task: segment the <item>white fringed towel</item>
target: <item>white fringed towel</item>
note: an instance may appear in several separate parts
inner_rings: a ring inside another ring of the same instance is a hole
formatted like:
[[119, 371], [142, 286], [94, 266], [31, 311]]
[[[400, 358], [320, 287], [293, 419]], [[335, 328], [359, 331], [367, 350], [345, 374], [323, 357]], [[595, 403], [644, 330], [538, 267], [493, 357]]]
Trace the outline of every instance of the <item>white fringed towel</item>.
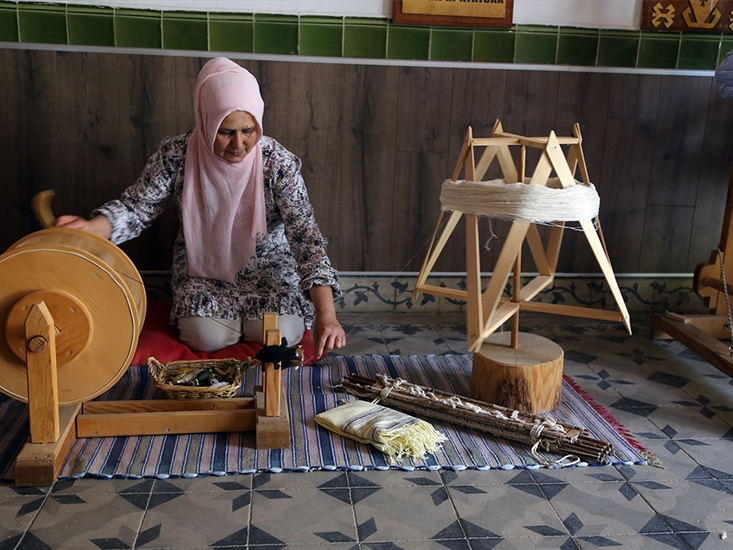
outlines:
[[458, 211], [469, 214], [482, 215], [505, 220], [538, 223], [566, 222], [593, 219], [599, 214], [600, 199], [595, 187], [579, 182], [566, 188], [562, 187], [558, 178], [550, 178], [546, 185], [523, 183], [506, 183], [502, 180], [494, 180], [482, 182], [446, 179], [442, 185], [440, 201], [442, 209]]
[[387, 455], [391, 464], [399, 462], [405, 457], [420, 459], [439, 450], [443, 442], [447, 441], [447, 437], [427, 422], [398, 411], [366, 401], [352, 401], [316, 415], [314, 420], [325, 428], [338, 434], [365, 444], [371, 444]]

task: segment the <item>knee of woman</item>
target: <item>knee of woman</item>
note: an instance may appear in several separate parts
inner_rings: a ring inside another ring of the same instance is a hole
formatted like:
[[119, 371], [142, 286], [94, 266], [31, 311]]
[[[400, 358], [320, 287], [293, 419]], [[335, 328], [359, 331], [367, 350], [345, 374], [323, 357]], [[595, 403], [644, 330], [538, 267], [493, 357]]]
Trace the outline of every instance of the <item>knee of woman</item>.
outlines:
[[278, 319], [278, 323], [283, 337], [286, 338], [288, 347], [293, 347], [297, 345], [302, 341], [305, 330], [304, 319], [295, 315], [281, 315]]
[[205, 352], [214, 352], [237, 343], [241, 337], [241, 320], [218, 319], [199, 317], [183, 317], [178, 319], [178, 324], [181, 341], [193, 349]]

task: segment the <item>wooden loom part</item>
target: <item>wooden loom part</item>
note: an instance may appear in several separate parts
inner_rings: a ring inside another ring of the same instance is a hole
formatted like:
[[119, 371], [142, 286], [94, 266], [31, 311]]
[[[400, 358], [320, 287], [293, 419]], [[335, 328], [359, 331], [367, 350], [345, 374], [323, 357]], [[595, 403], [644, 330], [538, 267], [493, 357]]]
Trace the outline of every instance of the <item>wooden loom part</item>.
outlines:
[[[675, 339], [700, 356], [716, 368], [729, 376], [733, 377], [733, 356], [731, 352], [733, 341], [728, 313], [730, 302], [726, 300], [726, 291], [732, 298], [730, 278], [733, 274], [733, 166], [730, 175], [720, 239], [718, 249], [711, 251], [709, 262], [698, 264], [694, 272], [693, 288], [703, 299], [709, 310], [708, 314], [683, 315], [675, 313], [657, 314], [652, 317], [653, 337]], [[722, 339], [730, 340], [731, 345], [721, 342]]]
[[[555, 422], [549, 423], [546, 417], [512, 409], [478, 400], [441, 391], [384, 376], [377, 380], [349, 373], [341, 382], [341, 386], [350, 394], [363, 398], [377, 398], [386, 406], [488, 433], [533, 446], [540, 439], [539, 449], [560, 454], [571, 454], [602, 462], [614, 451], [610, 443], [593, 438], [588, 430], [567, 423]], [[547, 422], [540, 435], [536, 436], [537, 426]], [[459, 400], [466, 407], [454, 406]], [[433, 399], [419, 395], [433, 396]]]

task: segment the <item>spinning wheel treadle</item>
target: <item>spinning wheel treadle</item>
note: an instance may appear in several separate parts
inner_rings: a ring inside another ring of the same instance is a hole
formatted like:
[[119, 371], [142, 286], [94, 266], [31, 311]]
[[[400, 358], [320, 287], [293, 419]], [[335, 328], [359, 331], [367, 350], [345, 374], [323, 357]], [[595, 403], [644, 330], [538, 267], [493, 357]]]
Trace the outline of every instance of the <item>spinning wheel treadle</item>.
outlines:
[[144, 288], [138, 272], [127, 256], [109, 241], [88, 233], [71, 229], [47, 229], [23, 237], [0, 256], [0, 318], [4, 323], [4, 338], [0, 338], [0, 391], [20, 401], [28, 402], [28, 379], [26, 365], [25, 324], [31, 305], [42, 300], [49, 309], [55, 325], [59, 405], [71, 405], [90, 400], [110, 388], [124, 373], [132, 359], [145, 315], [146, 300]]

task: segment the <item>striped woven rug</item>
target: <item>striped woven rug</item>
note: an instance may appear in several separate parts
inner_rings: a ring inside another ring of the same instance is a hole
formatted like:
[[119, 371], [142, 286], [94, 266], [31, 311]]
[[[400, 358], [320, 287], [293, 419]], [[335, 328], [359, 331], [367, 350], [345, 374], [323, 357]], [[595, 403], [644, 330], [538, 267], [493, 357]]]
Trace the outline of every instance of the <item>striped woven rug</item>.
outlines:
[[[330, 357], [314, 366], [284, 371], [283, 377], [291, 421], [292, 443], [290, 449], [256, 451], [252, 433], [234, 433], [77, 439], [61, 474], [61, 478], [96, 477], [159, 478], [240, 473], [347, 469], [445, 469], [537, 468], [541, 467], [525, 445], [430, 419], [426, 419], [449, 438], [439, 452], [423, 460], [405, 461], [401, 465], [390, 466], [384, 455], [373, 447], [342, 438], [316, 425], [313, 418], [316, 414], [336, 406], [340, 400], [351, 400], [356, 398], [333, 390], [347, 372], [373, 377], [378, 373], [461, 395], [469, 395], [471, 371], [471, 355], [388, 356]], [[642, 448], [609, 414], [590, 401], [569, 378], [564, 377], [562, 404], [549, 415], [560, 421], [587, 428], [595, 438], [610, 442], [616, 450], [609, 464], [647, 464], [657, 460]], [[13, 460], [28, 436], [27, 405], [4, 398], [0, 403], [0, 479], [13, 479]], [[101, 400], [148, 399], [155, 396], [155, 389], [146, 368], [134, 366]], [[254, 385], [261, 383], [259, 369], [252, 369], [240, 394], [250, 396]], [[558, 458], [548, 453], [548, 459]]]

